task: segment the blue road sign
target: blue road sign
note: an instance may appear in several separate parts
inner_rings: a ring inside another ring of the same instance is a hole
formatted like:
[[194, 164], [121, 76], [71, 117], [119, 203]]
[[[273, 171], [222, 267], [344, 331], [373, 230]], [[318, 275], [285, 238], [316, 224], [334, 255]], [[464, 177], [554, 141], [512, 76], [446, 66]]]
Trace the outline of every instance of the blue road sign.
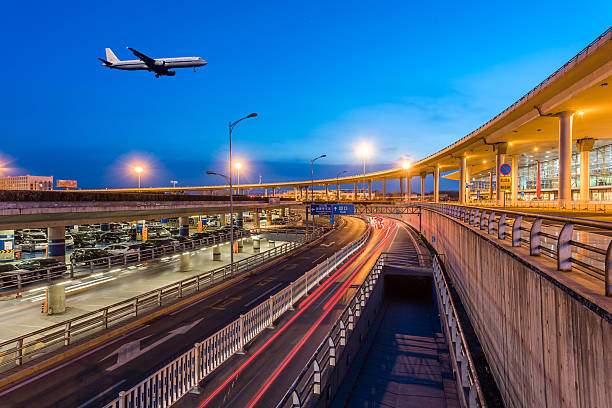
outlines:
[[511, 173], [512, 169], [510, 164], [506, 163], [505, 163], [500, 166], [500, 173], [505, 176], [507, 176]]
[[334, 215], [332, 215], [334, 214], [330, 215], [330, 224], [333, 225], [334, 223]]
[[333, 204], [333, 214], [336, 215], [354, 215], [355, 213], [355, 209], [354, 204]]
[[311, 204], [311, 214], [314, 215], [332, 215], [332, 205], [330, 204], [313, 204], [315, 203]]

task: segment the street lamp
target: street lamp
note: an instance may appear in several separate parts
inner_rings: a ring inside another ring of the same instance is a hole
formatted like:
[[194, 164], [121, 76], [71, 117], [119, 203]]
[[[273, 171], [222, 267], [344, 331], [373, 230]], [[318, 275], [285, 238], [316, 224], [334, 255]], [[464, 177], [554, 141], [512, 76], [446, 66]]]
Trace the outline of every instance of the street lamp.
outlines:
[[405, 193], [404, 200], [409, 202], [410, 198], [408, 194], [408, 187], [409, 183], [408, 176], [408, 169], [410, 168], [410, 164], [408, 161], [404, 161], [402, 165], [403, 170], [404, 168], [405, 174], [406, 183], [405, 186]]
[[140, 190], [141, 186], [141, 174], [142, 174], [144, 170], [143, 167], [139, 166], [136, 166], [134, 169], [138, 176], [138, 187]]
[[[314, 161], [318, 160], [318, 159], [326, 157], [326, 154], [325, 154], [315, 158], [310, 161], [311, 166], [311, 206], [313, 202], [314, 204], [314, 180], [313, 165]], [[314, 236], [315, 225], [314, 218], [314, 214], [312, 217], [312, 228], [313, 238]], [[308, 210], [306, 214], [308, 218]]]
[[233, 166], [237, 169], [237, 182], [238, 192], [240, 192], [240, 170], [243, 166], [242, 163], [238, 162]]
[[339, 177], [343, 174], [347, 173], [349, 171], [344, 170], [340, 172], [339, 172], [336, 177], [336, 181], [337, 181], [336, 185], [337, 189], [337, 199], [339, 205], [340, 200], [340, 196], [339, 181]]
[[176, 180], [171, 180], [172, 181], [170, 181], [172, 185], [173, 183], [173, 187], [176, 188], [176, 184], [179, 182]]
[[230, 253], [230, 267], [231, 273], [233, 276], [233, 210], [233, 196], [232, 173], [232, 131], [235, 126], [241, 121], [245, 119], [252, 118], [259, 115], [256, 113], [252, 113], [232, 123], [230, 120], [229, 125], [229, 176], [230, 198], [230, 246], [231, 244]]
[[366, 192], [365, 194], [366, 189], [366, 159], [371, 153], [371, 149], [370, 147], [366, 145], [361, 145], [358, 150], [360, 156], [361, 155], [363, 159], [363, 183], [364, 199], [365, 199]]

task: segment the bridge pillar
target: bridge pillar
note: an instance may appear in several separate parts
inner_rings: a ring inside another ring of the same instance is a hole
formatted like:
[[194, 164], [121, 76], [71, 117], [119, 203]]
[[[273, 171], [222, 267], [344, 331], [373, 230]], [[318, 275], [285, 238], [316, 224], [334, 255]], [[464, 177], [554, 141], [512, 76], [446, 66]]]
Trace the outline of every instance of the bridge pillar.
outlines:
[[493, 201], [493, 172], [490, 171], [489, 174], [489, 201]]
[[182, 253], [180, 256], [180, 262], [179, 271], [183, 272], [191, 270], [190, 269], [190, 261], [191, 253], [187, 252], [186, 253]]
[[65, 226], [60, 226], [58, 227], [49, 227], [47, 235], [48, 239], [47, 257], [56, 259], [61, 262], [65, 261]]
[[368, 180], [368, 199], [371, 200], [372, 198], [372, 181], [370, 180]]
[[260, 239], [256, 238], [254, 238], [253, 241], [253, 253], [260, 253]]
[[437, 203], [439, 202], [439, 184], [440, 174], [439, 167], [437, 164], [434, 168], [434, 192], [433, 190], [434, 198], [434, 202]]
[[584, 203], [590, 201], [590, 152], [593, 148], [595, 140], [591, 138], [585, 138], [577, 140], [577, 147], [580, 154], [580, 201]]
[[329, 185], [326, 184], [325, 187], [325, 200], [328, 201], [329, 201]]
[[189, 217], [180, 217], [179, 220], [179, 235], [182, 236], [189, 236]]
[[353, 196], [353, 200], [357, 200], [358, 183], [356, 182], [354, 183]]
[[386, 197], [386, 181], [384, 178], [382, 181], [382, 195], [383, 201]]
[[217, 245], [213, 247], [213, 261], [221, 261], [221, 246], [219, 245]]
[[336, 184], [336, 197], [337, 201], [340, 201], [341, 197], [340, 185], [338, 184]]
[[563, 208], [568, 206], [571, 200], [571, 159], [572, 149], [571, 147], [572, 137], [573, 117], [574, 113], [570, 111], [564, 111], [557, 114], [559, 121], [559, 179], [558, 184], [559, 206]]
[[460, 158], [459, 175], [459, 203], [464, 205], [465, 201], [465, 189], [466, 169], [466, 165], [467, 159], [465, 156]]
[[505, 155], [507, 152], [507, 143], [501, 143], [496, 145], [496, 170], [495, 168], [496, 176], [496, 199], [499, 204], [503, 204], [504, 197], [501, 191], [500, 187], [500, 177], [501, 175], [499, 170], [501, 165], [504, 164], [505, 159]]
[[516, 205], [518, 198], [518, 157], [514, 154], [511, 158], [511, 164], [512, 168], [511, 175], [512, 176], [511, 181], [511, 204]]
[[14, 230], [0, 230], [0, 261], [12, 261], [15, 259], [14, 244]]
[[268, 197], [268, 189], [266, 188], [264, 188], [264, 197]]
[[271, 189], [272, 197], [275, 197], [275, 187], [272, 187]]
[[256, 210], [253, 214], [254, 228], [260, 228], [260, 215], [259, 210]]
[[400, 177], [399, 182], [400, 180], [400, 198], [404, 197], [404, 187], [405, 181], [403, 181], [408, 179], [409, 178], [404, 179], [404, 177]]
[[425, 183], [426, 173], [424, 172], [423, 171], [420, 175], [420, 197], [420, 201], [423, 202], [425, 201]]
[[406, 179], [406, 191], [407, 201], [410, 202], [411, 200], [411, 179], [413, 179], [409, 176], [407, 176]]
[[101, 223], [100, 226], [100, 230], [103, 231], [110, 231], [110, 224], [108, 223]]
[[299, 201], [298, 198], [298, 191], [297, 187], [294, 187], [294, 193], [295, 201]]

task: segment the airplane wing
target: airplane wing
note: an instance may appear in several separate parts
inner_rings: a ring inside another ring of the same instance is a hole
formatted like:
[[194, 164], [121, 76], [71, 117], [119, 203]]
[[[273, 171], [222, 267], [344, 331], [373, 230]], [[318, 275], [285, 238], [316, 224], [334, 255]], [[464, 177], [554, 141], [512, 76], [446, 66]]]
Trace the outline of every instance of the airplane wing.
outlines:
[[134, 55], [145, 63], [149, 68], [153, 69], [155, 66], [155, 59], [151, 58], [140, 52], [132, 48], [128, 47], [127, 48], [131, 51], [132, 51]]

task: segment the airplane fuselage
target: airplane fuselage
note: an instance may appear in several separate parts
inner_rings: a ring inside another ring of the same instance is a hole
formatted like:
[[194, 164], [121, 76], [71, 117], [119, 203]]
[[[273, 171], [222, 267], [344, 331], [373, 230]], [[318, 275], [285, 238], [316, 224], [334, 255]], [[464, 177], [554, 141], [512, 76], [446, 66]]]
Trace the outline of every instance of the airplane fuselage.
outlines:
[[[203, 66], [208, 63], [201, 58], [197, 57], [181, 57], [177, 58], [159, 58], [155, 59], [155, 66], [158, 67], [162, 70], [176, 68], [199, 67]], [[125, 70], [142, 70], [155, 71], [150, 68], [141, 60], [122, 60], [107, 67], [111, 68]]]

